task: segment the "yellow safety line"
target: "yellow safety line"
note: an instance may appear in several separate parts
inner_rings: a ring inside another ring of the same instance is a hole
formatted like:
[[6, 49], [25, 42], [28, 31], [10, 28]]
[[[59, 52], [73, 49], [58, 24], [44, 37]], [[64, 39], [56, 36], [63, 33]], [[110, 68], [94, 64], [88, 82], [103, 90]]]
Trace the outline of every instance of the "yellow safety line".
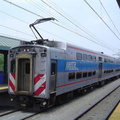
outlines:
[[120, 102], [110, 117], [109, 120], [120, 120]]
[[8, 86], [4, 87], [0, 87], [0, 90], [8, 89]]

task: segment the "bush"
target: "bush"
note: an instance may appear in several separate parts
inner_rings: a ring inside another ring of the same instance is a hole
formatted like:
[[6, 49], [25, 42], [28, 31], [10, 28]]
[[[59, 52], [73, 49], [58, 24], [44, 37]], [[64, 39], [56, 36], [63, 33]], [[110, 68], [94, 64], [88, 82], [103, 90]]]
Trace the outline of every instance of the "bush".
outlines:
[[4, 71], [4, 55], [2, 54], [0, 54], [0, 71]]

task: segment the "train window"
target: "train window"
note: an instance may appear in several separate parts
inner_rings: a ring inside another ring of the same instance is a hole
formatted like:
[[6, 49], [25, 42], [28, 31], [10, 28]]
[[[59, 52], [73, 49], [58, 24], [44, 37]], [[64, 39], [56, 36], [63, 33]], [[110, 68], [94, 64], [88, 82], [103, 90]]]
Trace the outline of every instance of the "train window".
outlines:
[[92, 59], [95, 63], [96, 60], [96, 56], [92, 56]]
[[82, 72], [78, 72], [76, 76], [77, 80], [78, 79], [82, 78]]
[[107, 61], [106, 57], [104, 60], [105, 64]]
[[110, 59], [108, 59], [108, 63], [110, 63]]
[[82, 60], [82, 53], [76, 53], [76, 56], [77, 60]]
[[120, 70], [120, 69], [116, 69], [116, 72], [119, 72]]
[[26, 63], [26, 74], [30, 74], [30, 63]]
[[99, 57], [99, 61], [102, 61], [102, 57]]
[[88, 72], [88, 77], [92, 76], [92, 72]]
[[87, 77], [87, 72], [84, 72], [83, 75], [83, 77]]
[[96, 73], [96, 71], [94, 71], [93, 74], [94, 76]]
[[55, 60], [52, 60], [51, 67], [51, 75], [55, 75], [56, 73], [56, 66], [57, 68], [56, 64], [57, 65]]
[[15, 73], [15, 60], [12, 60], [11, 63], [11, 73]]
[[83, 54], [83, 60], [86, 61], [87, 61], [87, 54]]
[[92, 56], [90, 55], [88, 55], [88, 60], [91, 61], [92, 61]]
[[70, 80], [75, 79], [75, 73], [69, 73], [69, 77], [68, 75], [69, 79]]

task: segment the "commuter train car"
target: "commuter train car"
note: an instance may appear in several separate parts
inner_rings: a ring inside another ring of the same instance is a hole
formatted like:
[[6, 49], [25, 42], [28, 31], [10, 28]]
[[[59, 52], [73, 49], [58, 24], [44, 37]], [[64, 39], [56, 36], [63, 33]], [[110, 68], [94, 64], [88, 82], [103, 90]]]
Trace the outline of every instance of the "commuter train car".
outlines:
[[96, 85], [102, 85], [109, 81], [119, 77], [120, 75], [120, 63], [119, 59], [116, 59], [112, 57], [106, 55], [100, 52], [97, 52], [76, 46], [66, 43], [56, 41], [40, 40], [35, 40], [37, 41], [26, 42], [22, 42], [21, 45], [10, 49], [9, 54], [9, 93], [11, 96], [11, 100], [15, 100], [19, 102], [22, 106], [32, 106], [36, 104], [42, 108], [47, 108], [55, 104], [55, 102], [61, 103], [67, 99], [68, 99], [72, 98], [74, 94], [95, 86]]

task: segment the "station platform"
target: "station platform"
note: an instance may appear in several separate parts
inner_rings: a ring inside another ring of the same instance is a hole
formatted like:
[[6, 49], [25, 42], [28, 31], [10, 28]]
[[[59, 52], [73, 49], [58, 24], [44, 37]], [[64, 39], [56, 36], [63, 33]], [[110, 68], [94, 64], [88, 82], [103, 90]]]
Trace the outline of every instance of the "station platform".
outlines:
[[7, 92], [8, 90], [8, 85], [6, 84], [0, 84], [0, 93]]
[[120, 120], [120, 101], [119, 103], [111, 115], [108, 120]]

